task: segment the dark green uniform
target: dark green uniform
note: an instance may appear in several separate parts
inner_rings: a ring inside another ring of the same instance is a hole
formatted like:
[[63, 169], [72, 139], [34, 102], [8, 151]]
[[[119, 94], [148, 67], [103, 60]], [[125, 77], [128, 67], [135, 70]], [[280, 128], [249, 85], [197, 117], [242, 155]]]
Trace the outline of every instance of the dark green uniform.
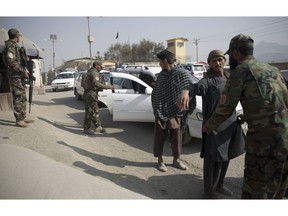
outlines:
[[243, 106], [244, 118], [249, 127], [246, 140], [246, 150], [242, 198], [252, 198], [256, 199], [261, 198], [282, 198], [288, 186], [288, 163], [287, 159], [288, 151], [288, 91], [285, 82], [278, 69], [269, 65], [259, 62], [252, 57], [243, 61], [233, 70], [220, 99], [220, 103], [211, 118], [207, 121], [205, 125], [210, 132], [217, 128], [223, 121], [228, 118], [235, 109], [239, 100]]
[[108, 89], [106, 88], [109, 87], [101, 83], [99, 71], [96, 68], [92, 67], [92, 68], [88, 70], [89, 81], [91, 81], [91, 87], [87, 89], [84, 90], [84, 93], [83, 98], [85, 107], [84, 126], [84, 130], [88, 130], [91, 126], [91, 121], [92, 121], [96, 128], [102, 125], [101, 124], [101, 123], [99, 115], [98, 98], [98, 91], [100, 91], [104, 89]]
[[20, 122], [26, 118], [26, 108], [27, 102], [25, 80], [23, 76], [23, 75], [26, 70], [23, 64], [20, 54], [20, 49], [19, 45], [15, 42], [11, 40], [7, 40], [9, 41], [5, 41], [5, 51], [7, 56], [6, 57], [8, 68], [8, 72], [11, 89], [11, 90], [13, 97], [13, 103], [14, 115], [16, 119], [16, 122]]

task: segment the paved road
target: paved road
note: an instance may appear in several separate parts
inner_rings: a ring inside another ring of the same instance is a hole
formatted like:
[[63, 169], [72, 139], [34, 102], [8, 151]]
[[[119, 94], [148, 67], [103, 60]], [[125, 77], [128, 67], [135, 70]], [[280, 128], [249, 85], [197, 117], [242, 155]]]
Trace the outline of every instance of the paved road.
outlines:
[[[191, 143], [183, 147], [182, 159], [189, 167], [189, 171], [182, 171], [172, 167], [171, 150], [167, 142], [164, 151], [164, 159], [168, 166], [168, 172], [164, 173], [160, 172], [156, 169], [156, 161], [152, 153], [153, 131], [153, 123], [113, 122], [108, 110], [104, 108], [101, 109], [101, 117], [103, 125], [107, 130], [106, 134], [99, 134], [94, 137], [90, 137], [82, 135], [82, 126], [84, 111], [83, 101], [76, 100], [72, 91], [52, 92], [48, 87], [44, 95], [34, 95], [32, 113], [28, 116], [36, 120], [27, 128], [14, 127], [14, 118], [12, 112], [1, 112], [0, 117], [0, 151], [3, 157], [0, 156], [0, 175], [0, 181], [6, 183], [0, 185], [0, 198], [77, 198], [81, 199], [90, 198], [99, 199], [103, 198], [130, 199], [202, 199], [203, 195], [202, 165], [203, 161], [199, 156], [201, 140], [193, 139]], [[240, 199], [243, 170], [243, 155], [231, 162], [226, 178], [227, 186], [232, 189], [234, 193], [233, 197], [222, 197], [226, 199]], [[97, 194], [95, 189], [88, 193], [82, 192], [94, 187], [98, 182], [103, 182], [104, 188], [108, 185], [122, 192], [114, 195], [105, 190]], [[35, 193], [28, 183], [32, 181], [35, 186], [43, 189]], [[81, 178], [87, 178], [90, 183], [86, 186], [83, 181], [74, 181]], [[18, 159], [17, 165], [11, 165], [13, 158]], [[25, 181], [25, 187], [18, 186]], [[48, 179], [44, 180], [43, 176], [48, 175]], [[49, 186], [44, 190], [46, 182]], [[55, 185], [58, 181], [58, 189]], [[56, 167], [54, 171], [51, 167]], [[61, 186], [63, 190], [58, 190]], [[17, 180], [13, 179], [16, 175]], [[27, 155], [26, 159], [23, 155]], [[14, 190], [10, 190], [14, 186]]]

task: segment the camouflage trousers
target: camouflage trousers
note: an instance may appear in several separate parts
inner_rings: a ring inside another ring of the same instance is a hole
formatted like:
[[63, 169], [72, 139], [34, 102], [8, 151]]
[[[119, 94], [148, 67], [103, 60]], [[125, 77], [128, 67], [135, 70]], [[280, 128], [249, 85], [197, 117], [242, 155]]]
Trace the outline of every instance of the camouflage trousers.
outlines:
[[85, 131], [91, 127], [91, 122], [95, 125], [95, 129], [96, 128], [102, 125], [101, 124], [99, 113], [99, 107], [97, 102], [98, 100], [97, 94], [91, 93], [87, 93], [89, 94], [84, 94], [83, 101], [84, 99], [85, 111], [83, 127]]
[[26, 90], [25, 81], [22, 79], [18, 77], [11, 77], [10, 82], [11, 89], [13, 98], [13, 103], [14, 115], [16, 119], [16, 122], [23, 120], [26, 118], [26, 111], [27, 101]]
[[252, 154], [246, 153], [245, 160], [245, 164], [243, 184], [242, 193], [242, 199], [283, 199], [288, 186], [288, 162], [287, 158], [283, 160], [278, 159], [274, 157], [268, 156], [259, 156]]

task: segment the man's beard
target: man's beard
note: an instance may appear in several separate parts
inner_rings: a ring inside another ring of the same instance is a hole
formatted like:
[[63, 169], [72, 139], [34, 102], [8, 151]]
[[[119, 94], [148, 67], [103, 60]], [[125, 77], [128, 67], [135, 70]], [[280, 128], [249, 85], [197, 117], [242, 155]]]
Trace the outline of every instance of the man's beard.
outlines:
[[229, 55], [229, 62], [230, 70], [232, 70], [236, 68], [238, 64], [235, 58], [234, 59], [232, 55]]

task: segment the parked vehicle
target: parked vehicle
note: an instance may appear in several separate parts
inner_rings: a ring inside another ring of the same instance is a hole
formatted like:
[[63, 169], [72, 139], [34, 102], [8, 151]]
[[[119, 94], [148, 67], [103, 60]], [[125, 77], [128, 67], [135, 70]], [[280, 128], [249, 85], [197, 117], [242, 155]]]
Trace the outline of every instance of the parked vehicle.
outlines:
[[[112, 117], [113, 121], [143, 122], [154, 122], [155, 119], [151, 102], [151, 95], [153, 88], [143, 81], [137, 77], [131, 74], [118, 72], [110, 72], [110, 83], [114, 85], [115, 89], [113, 92], [110, 90], [103, 90], [98, 93], [99, 97], [98, 96], [99, 101], [105, 105], [108, 109]], [[202, 123], [203, 119], [202, 112], [202, 97], [196, 95], [196, 107], [193, 113], [188, 116], [187, 122], [187, 126], [183, 134], [183, 143], [184, 145], [190, 142], [193, 137], [202, 138]], [[199, 79], [191, 75], [190, 76], [192, 83], [197, 83]], [[239, 104], [237, 107], [238, 112], [242, 112], [242, 108]], [[76, 85], [81, 82], [78, 77], [76, 81]]]
[[161, 72], [162, 68], [158, 65], [126, 65], [122, 67], [120, 71], [119, 69], [118, 72], [122, 72], [131, 74], [139, 78], [146, 83], [152, 87], [154, 86], [156, 80], [159, 73]]
[[73, 88], [74, 94], [78, 100], [81, 100], [84, 93], [84, 90], [82, 86], [81, 85], [82, 75], [85, 73], [87, 73], [87, 71], [81, 71], [79, 72], [78, 73], [78, 74], [75, 80], [74, 86]]
[[73, 88], [75, 81], [76, 76], [76, 72], [72, 71], [69, 71], [65, 72], [60, 72], [52, 82], [51, 85], [53, 92], [56, 92], [58, 90], [62, 90], [73, 89]]
[[199, 79], [203, 78], [203, 77], [207, 71], [204, 65], [202, 64], [180, 64], [179, 67], [181, 67], [185, 69], [193, 75]]

